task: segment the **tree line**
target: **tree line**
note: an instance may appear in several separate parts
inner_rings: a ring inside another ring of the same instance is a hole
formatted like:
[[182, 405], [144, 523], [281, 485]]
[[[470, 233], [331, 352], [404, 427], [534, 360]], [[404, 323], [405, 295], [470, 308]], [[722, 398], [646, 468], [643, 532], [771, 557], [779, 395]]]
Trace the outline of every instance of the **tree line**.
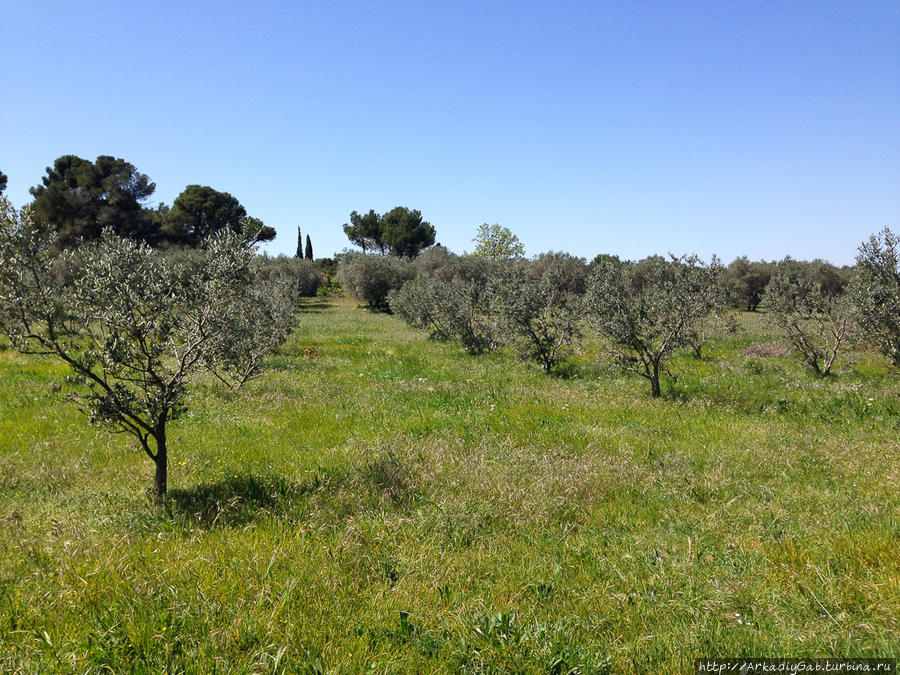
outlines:
[[673, 352], [688, 347], [699, 358], [712, 335], [737, 328], [732, 311], [765, 309], [766, 318], [816, 374], [829, 375], [840, 350], [850, 343], [866, 342], [875, 345], [896, 365], [900, 363], [900, 241], [888, 228], [860, 245], [855, 267], [838, 268], [821, 260], [764, 262], [738, 258], [726, 267], [715, 257], [707, 264], [695, 256], [651, 256], [639, 261], [624, 261], [615, 256], [600, 254], [589, 263], [570, 254], [550, 252], [526, 261], [520, 242], [506, 227], [481, 225], [473, 254], [458, 256], [441, 247], [430, 248], [412, 261], [353, 253], [342, 258], [338, 275], [347, 290], [376, 311], [393, 311], [411, 325], [429, 331], [435, 338], [457, 340], [472, 355], [509, 344], [524, 359], [535, 360], [549, 374], [573, 352], [586, 329], [596, 332], [614, 364], [648, 379], [653, 397], [661, 394], [661, 377]]
[[217, 232], [228, 229], [255, 243], [273, 240], [277, 232], [260, 220], [249, 215], [243, 205], [232, 194], [199, 184], [187, 185], [170, 206], [162, 203], [153, 207], [146, 204], [157, 188], [150, 178], [124, 159], [103, 155], [93, 161], [73, 155], [65, 155], [56, 159], [39, 184], [29, 189], [33, 200], [30, 206], [35, 222], [51, 229], [56, 250], [71, 248], [82, 242], [99, 239], [105, 229], [110, 228], [116, 235], [153, 246], [198, 246], [206, 238]]

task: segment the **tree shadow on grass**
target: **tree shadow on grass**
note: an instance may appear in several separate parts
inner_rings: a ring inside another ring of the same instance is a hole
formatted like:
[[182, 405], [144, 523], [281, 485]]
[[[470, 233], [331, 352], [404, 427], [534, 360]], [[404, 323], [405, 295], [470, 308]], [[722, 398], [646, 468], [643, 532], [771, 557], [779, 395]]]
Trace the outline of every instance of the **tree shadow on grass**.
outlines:
[[415, 472], [408, 459], [397, 455], [393, 451], [380, 449], [364, 465], [337, 470], [318, 469], [309, 473], [309, 477], [300, 483], [280, 476], [248, 473], [229, 476], [215, 482], [203, 483], [184, 489], [172, 489], [160, 502], [156, 517], [163, 517], [175, 526], [213, 528], [234, 528], [265, 520], [287, 523], [301, 523], [315, 513], [316, 517], [338, 522], [363, 510], [404, 510], [412, 507], [420, 495], [414, 478]]
[[358, 475], [358, 481], [361, 488], [371, 492], [374, 501], [383, 500], [397, 507], [407, 507], [421, 496], [414, 475], [414, 470], [405, 459], [389, 449], [378, 453], [364, 465]]
[[326, 300], [314, 300], [310, 299], [300, 303], [300, 311], [306, 313], [320, 313], [328, 310], [332, 308], [332, 303]]
[[315, 477], [300, 483], [277, 476], [263, 476], [250, 473], [228, 477], [216, 482], [200, 484], [190, 488], [170, 490], [162, 503], [165, 514], [176, 522], [207, 527], [239, 527], [267, 517], [282, 520], [291, 520], [293, 515], [299, 515], [298, 511], [305, 496], [323, 487], [325, 482], [317, 472]]
[[585, 380], [596, 379], [602, 374], [602, 370], [598, 364], [593, 361], [577, 360], [567, 360], [559, 363], [552, 370], [549, 376], [563, 380]]

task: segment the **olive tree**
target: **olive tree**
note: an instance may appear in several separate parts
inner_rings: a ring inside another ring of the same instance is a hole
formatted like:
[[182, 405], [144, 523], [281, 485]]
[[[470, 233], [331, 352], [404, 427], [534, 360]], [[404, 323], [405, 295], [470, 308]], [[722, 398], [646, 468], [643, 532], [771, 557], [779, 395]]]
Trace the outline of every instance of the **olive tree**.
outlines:
[[0, 200], [0, 325], [14, 347], [22, 352], [55, 356], [71, 366], [70, 396], [95, 424], [133, 436], [155, 465], [154, 491], [158, 496], [166, 493], [168, 460], [167, 425], [186, 413], [186, 389], [192, 377], [205, 371], [236, 387], [258, 373], [262, 357], [285, 338], [293, 324], [294, 306], [287, 298], [287, 284], [258, 284], [251, 265], [255, 252], [239, 234], [227, 229], [207, 240], [203, 250], [180, 256], [164, 256], [142, 242], [121, 238], [107, 229], [98, 241], [54, 254], [52, 237], [34, 221], [29, 210], [17, 213], [7, 200]]
[[490, 261], [469, 256], [458, 257], [454, 256], [443, 260], [444, 264], [428, 273], [421, 272], [417, 278], [408, 282], [398, 291], [392, 292], [389, 299], [391, 309], [413, 327], [430, 330], [433, 338], [458, 340], [471, 355], [495, 349], [499, 343], [499, 325], [493, 310], [493, 282], [497, 265]]
[[894, 365], [900, 365], [900, 237], [886, 228], [882, 232], [860, 245], [857, 257], [856, 276], [848, 290], [848, 295], [856, 307], [859, 325], [867, 338], [873, 340]]
[[716, 307], [719, 297], [719, 282], [723, 269], [716, 258], [707, 266], [695, 256], [672, 257], [668, 260], [658, 255], [636, 263], [621, 263], [611, 258], [600, 261], [593, 269], [586, 298], [586, 304], [596, 330], [606, 341], [613, 357], [621, 368], [649, 379], [653, 398], [661, 395], [660, 374], [668, 357], [677, 349], [688, 344], [698, 327]]
[[281, 255], [272, 257], [265, 255], [259, 255], [254, 258], [254, 270], [262, 279], [287, 281], [291, 283], [295, 297], [315, 297], [322, 282], [322, 278], [314, 262], [306, 259]]
[[732, 300], [738, 307], [745, 307], [747, 311], [756, 311], [761, 301], [775, 265], [764, 261], [751, 261], [745, 256], [738, 257], [729, 265], [725, 274], [725, 282]]
[[715, 275], [715, 284], [710, 290], [709, 300], [711, 304], [710, 310], [690, 326], [686, 333], [686, 343], [692, 350], [696, 358], [700, 359], [704, 358], [704, 349], [712, 338], [717, 335], [738, 333], [739, 328], [734, 311], [729, 302], [729, 292], [727, 276], [727, 269], [720, 269]]
[[828, 292], [813, 267], [788, 259], [779, 263], [766, 289], [761, 305], [768, 312], [767, 318], [782, 334], [816, 374], [825, 376], [830, 373], [840, 347], [851, 337], [854, 326], [852, 305], [841, 289]]
[[570, 355], [581, 336], [580, 313], [587, 272], [585, 261], [566, 254], [548, 253], [532, 261], [508, 261], [503, 272], [496, 277], [494, 288], [494, 306], [507, 340], [511, 343], [521, 358], [539, 362], [545, 373], [550, 374], [554, 367]]
[[342, 257], [336, 277], [349, 294], [365, 302], [367, 307], [373, 311], [389, 311], [388, 296], [391, 291], [399, 290], [405, 282], [413, 278], [415, 274], [414, 267], [410, 261], [391, 256], [381, 256], [362, 253], [348, 253]]

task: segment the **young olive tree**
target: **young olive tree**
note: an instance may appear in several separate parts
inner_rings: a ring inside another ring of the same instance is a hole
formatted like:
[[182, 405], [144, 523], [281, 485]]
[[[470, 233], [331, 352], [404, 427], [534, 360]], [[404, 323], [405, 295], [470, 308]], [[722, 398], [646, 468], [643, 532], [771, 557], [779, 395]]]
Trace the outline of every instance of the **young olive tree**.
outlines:
[[415, 276], [415, 271], [411, 262], [394, 256], [380, 256], [362, 253], [349, 253], [342, 257], [337, 274], [338, 280], [349, 294], [365, 302], [369, 310], [376, 311], [389, 311], [388, 296], [391, 291], [399, 290], [404, 283]]
[[581, 306], [587, 274], [585, 260], [564, 254], [548, 253], [533, 261], [508, 261], [503, 272], [497, 276], [494, 286], [494, 306], [506, 337], [512, 344], [521, 358], [538, 361], [546, 374], [551, 373], [554, 367], [570, 355], [581, 336], [580, 323]]
[[661, 395], [660, 374], [668, 357], [677, 349], [689, 343], [691, 336], [717, 305], [719, 294], [719, 282], [723, 269], [716, 258], [706, 266], [695, 256], [666, 259], [659, 256], [654, 256], [637, 263], [621, 263], [611, 259], [600, 261], [595, 267], [589, 283], [586, 302], [596, 330], [607, 342], [615, 360], [624, 369], [649, 379], [653, 398]]
[[55, 356], [71, 366], [71, 397], [95, 424], [133, 436], [155, 465], [154, 491], [158, 496], [166, 493], [168, 460], [167, 425], [186, 412], [186, 388], [192, 376], [205, 371], [236, 387], [258, 373], [262, 356], [284, 339], [293, 325], [294, 305], [288, 300], [287, 284], [259, 285], [250, 264], [255, 253], [237, 233], [226, 229], [207, 240], [205, 248], [190, 255], [164, 256], [142, 243], [118, 237], [107, 229], [98, 241], [56, 254], [45, 228], [36, 226], [28, 209], [18, 214], [6, 200], [0, 200], [0, 326], [15, 348], [23, 352]]
[[856, 275], [848, 290], [848, 295], [856, 307], [858, 323], [866, 337], [874, 341], [882, 352], [895, 365], [900, 365], [900, 237], [887, 228], [860, 245], [857, 257]]
[[322, 278], [315, 263], [304, 258], [290, 257], [282, 255], [271, 257], [264, 255], [259, 255], [254, 258], [254, 272], [264, 280], [281, 280], [291, 283], [295, 297], [315, 297], [322, 282]]
[[389, 297], [390, 308], [413, 327], [430, 330], [433, 338], [458, 340], [471, 355], [495, 349], [499, 343], [499, 326], [493, 311], [492, 280], [496, 273], [497, 265], [487, 260], [465, 256], [449, 258], [441, 267], [408, 282], [397, 292], [393, 292]]
[[738, 333], [739, 327], [734, 312], [729, 308], [717, 303], [713, 309], [694, 326], [688, 331], [686, 342], [697, 359], [703, 359], [706, 354], [705, 349], [709, 343], [710, 339], [717, 335], [728, 334], [732, 335]]
[[700, 359], [704, 358], [704, 349], [715, 335], [734, 334], [739, 330], [734, 311], [729, 302], [729, 291], [727, 277], [727, 269], [721, 269], [716, 273], [714, 286], [710, 291], [711, 309], [688, 329], [686, 335], [686, 343], [692, 350], [696, 358]]
[[792, 260], [785, 260], [778, 264], [766, 289], [761, 306], [768, 311], [768, 320], [779, 330], [816, 374], [825, 376], [830, 373], [840, 347], [851, 335], [854, 326], [852, 305], [842, 291], [826, 292], [811, 267]]

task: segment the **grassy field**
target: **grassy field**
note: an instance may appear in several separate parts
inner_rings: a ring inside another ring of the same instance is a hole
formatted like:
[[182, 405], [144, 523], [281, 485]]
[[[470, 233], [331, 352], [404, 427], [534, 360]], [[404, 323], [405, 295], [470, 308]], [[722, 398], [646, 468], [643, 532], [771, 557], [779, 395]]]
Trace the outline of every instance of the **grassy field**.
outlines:
[[900, 379], [876, 353], [845, 354], [832, 378], [816, 379], [794, 358], [747, 356], [745, 347], [772, 340], [757, 315], [741, 316], [742, 332], [714, 342], [707, 360], [679, 354], [659, 400], [651, 400], [648, 383], [603, 369], [592, 343], [554, 378], [504, 352], [471, 358], [456, 344], [434, 342], [390, 316], [366, 313], [349, 300], [307, 305], [296, 333], [271, 360], [267, 374], [236, 393], [202, 381], [192, 391], [189, 416], [170, 427], [170, 498], [162, 505], [151, 499], [152, 465], [130, 439], [95, 429], [51, 387], [67, 370], [49, 359], [22, 356], [0, 345], [0, 672], [488, 672], [603, 673], [687, 672], [699, 656], [896, 656], [900, 650], [900, 529], [898, 519]]

